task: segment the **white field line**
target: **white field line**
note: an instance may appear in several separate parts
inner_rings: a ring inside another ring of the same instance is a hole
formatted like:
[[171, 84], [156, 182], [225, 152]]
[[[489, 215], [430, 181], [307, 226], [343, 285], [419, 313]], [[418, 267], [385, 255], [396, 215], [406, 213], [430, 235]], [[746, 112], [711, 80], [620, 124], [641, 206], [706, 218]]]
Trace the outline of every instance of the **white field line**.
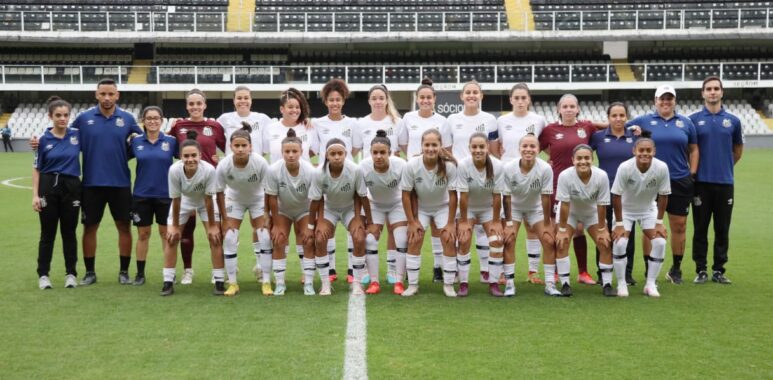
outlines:
[[367, 325], [366, 320], [366, 304], [364, 295], [358, 296], [354, 296], [350, 295], [348, 305], [347, 331], [346, 332], [345, 353], [344, 372], [343, 379], [348, 380], [352, 379], [363, 380], [368, 379], [367, 369], [366, 342]]
[[31, 177], [19, 177], [17, 178], [13, 178], [5, 180], [1, 182], [0, 183], [1, 184], [9, 187], [23, 189], [27, 190], [31, 190], [33, 188], [31, 187], [30, 187], [18, 185], [13, 184], [12, 182], [23, 179], [29, 178]]

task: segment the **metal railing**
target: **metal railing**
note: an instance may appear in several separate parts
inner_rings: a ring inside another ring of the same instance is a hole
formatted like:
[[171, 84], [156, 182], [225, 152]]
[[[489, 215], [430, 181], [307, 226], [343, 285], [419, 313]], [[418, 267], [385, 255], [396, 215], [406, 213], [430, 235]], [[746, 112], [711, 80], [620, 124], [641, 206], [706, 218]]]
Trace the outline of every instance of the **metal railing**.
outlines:
[[[263, 12], [252, 13], [246, 17], [237, 16], [230, 23], [232, 29], [256, 33], [307, 32], [469, 32], [514, 30], [519, 31], [586, 31], [714, 29], [771, 28], [771, 8], [747, 8], [743, 9], [723, 9], [570, 11], [533, 12], [531, 17], [524, 13], [521, 25], [509, 25], [505, 12], [280, 12], [273, 13]], [[124, 32], [228, 32], [229, 26], [229, 13], [185, 12], [98, 12], [0, 11], [0, 31], [67, 31], [90, 32], [105, 31]]]
[[556, 83], [700, 81], [709, 75], [717, 75], [726, 80], [747, 81], [773, 80], [773, 61], [765, 62], [670, 62], [641, 64], [635, 63], [629, 64], [633, 77], [626, 76], [621, 79], [614, 64], [554, 64], [442, 65], [360, 65], [338, 66], [169, 66], [73, 65], [18, 65], [8, 64], [0, 66], [0, 84], [94, 84], [103, 78], [112, 78], [120, 84], [129, 83], [129, 76], [136, 70], [134, 84], [162, 85], [167, 84], [322, 84], [335, 76], [353, 84], [419, 84], [422, 78], [429, 77], [436, 83], [460, 84], [474, 79], [482, 83]]

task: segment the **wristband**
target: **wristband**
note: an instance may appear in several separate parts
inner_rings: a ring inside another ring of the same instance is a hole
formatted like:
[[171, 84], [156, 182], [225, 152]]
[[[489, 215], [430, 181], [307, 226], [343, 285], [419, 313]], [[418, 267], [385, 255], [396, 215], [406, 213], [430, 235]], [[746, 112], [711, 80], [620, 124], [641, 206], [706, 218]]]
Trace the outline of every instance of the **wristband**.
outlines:
[[622, 222], [616, 222], [615, 225], [615, 227], [624, 227], [624, 223]]
[[605, 231], [606, 229], [606, 227], [601, 227], [603, 228], [599, 228], [598, 231], [599, 232]]
[[308, 224], [308, 229], [309, 229], [313, 230], [315, 227], [315, 225], [313, 224]]
[[504, 224], [509, 227], [510, 227], [514, 225], [513, 221], [511, 219], [510, 221], [508, 221]]
[[559, 227], [558, 230], [560, 232], [565, 232], [568, 230], [564, 227]]
[[657, 224], [662, 225], [663, 223], [663, 219], [656, 219], [656, 226]]

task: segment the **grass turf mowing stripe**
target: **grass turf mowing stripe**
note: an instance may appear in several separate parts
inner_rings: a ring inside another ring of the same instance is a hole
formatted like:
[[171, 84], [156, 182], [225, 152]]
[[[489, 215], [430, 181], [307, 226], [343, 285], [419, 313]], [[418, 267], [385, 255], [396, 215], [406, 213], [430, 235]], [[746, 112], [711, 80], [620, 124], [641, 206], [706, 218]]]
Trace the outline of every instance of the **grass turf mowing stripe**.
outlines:
[[356, 296], [349, 294], [346, 338], [344, 360], [344, 379], [348, 380], [363, 379], [367, 379], [367, 350], [366, 335], [367, 331], [366, 312], [366, 304], [364, 295]]

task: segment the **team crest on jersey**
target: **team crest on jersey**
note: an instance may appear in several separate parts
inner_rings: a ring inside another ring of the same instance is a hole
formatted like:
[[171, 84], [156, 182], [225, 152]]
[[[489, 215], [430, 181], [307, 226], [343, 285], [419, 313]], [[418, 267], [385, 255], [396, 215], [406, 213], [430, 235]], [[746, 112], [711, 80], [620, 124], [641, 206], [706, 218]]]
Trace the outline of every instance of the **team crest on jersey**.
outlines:
[[537, 190], [541, 188], [541, 181], [538, 179], [537, 179], [533, 181], [532, 182], [529, 187], [530, 187], [530, 190]]
[[435, 186], [445, 186], [447, 183], [447, 178], [445, 177], [441, 178], [436, 179], [435, 184]]
[[562, 133], [557, 133], [555, 136], [556, 140], [562, 140], [564, 138], [564, 134]]
[[732, 124], [730, 119], [723, 119], [722, 124], [723, 127], [725, 128], [729, 128], [733, 125]]
[[179, 132], [179, 134], [183, 135], [187, 134], [188, 131], [187, 128], [181, 128]]
[[466, 177], [466, 180], [468, 184], [471, 183], [472, 183], [473, 179], [472, 177]]
[[301, 193], [305, 193], [307, 190], [307, 186], [304, 182], [303, 184], [301, 184], [296, 188], [296, 192]]
[[595, 200], [599, 199], [598, 198], [599, 192], [597, 191], [595, 192], [590, 195], [590, 199]]
[[284, 181], [280, 181], [278, 184], [279, 189], [280, 188], [284, 188], [286, 187], [286, 183]]
[[587, 137], [587, 135], [584, 129], [578, 127], [577, 132], [578, 137], [583, 139]]
[[170, 147], [168, 142], [164, 141], [166, 142], [162, 142], [161, 147], [162, 151], [169, 151]]
[[346, 137], [351, 137], [351, 129], [347, 129], [343, 131], [342, 135]]
[[633, 138], [629, 137], [626, 138], [626, 143], [630, 143], [629, 144], [633, 143]]
[[684, 128], [684, 122], [682, 120], [678, 120], [675, 122], [675, 126], [678, 128]]
[[95, 121], [93, 120], [88, 120], [87, 123], [89, 125], [94, 125]]
[[78, 145], [78, 140], [77, 136], [71, 136], [69, 141], [71, 145]]
[[656, 186], [657, 184], [657, 180], [653, 178], [647, 183], [645, 187], [647, 188], [651, 188]]
[[534, 134], [536, 129], [536, 127], [533, 123], [526, 128], [526, 133], [529, 134]]
[[346, 183], [345, 185], [341, 187], [341, 191], [344, 192], [350, 192], [352, 189], [352, 187], [350, 183]]
[[304, 135], [300, 137], [300, 138], [302, 142], [307, 142], [308, 140], [308, 135]]
[[254, 173], [248, 178], [247, 182], [250, 183], [258, 182], [258, 177], [256, 173]]
[[706, 124], [705, 120], [702, 120], [698, 121], [698, 126], [704, 126]]
[[258, 122], [256, 122], [251, 125], [251, 127], [253, 132], [259, 131], [260, 126]]
[[398, 185], [398, 181], [399, 180], [395, 179], [391, 181], [387, 184], [387, 187], [391, 189], [392, 188], [396, 188]]
[[481, 124], [479, 125], [475, 128], [476, 132], [485, 132], [485, 124]]
[[212, 129], [209, 127], [204, 127], [203, 130], [203, 135], [208, 136], [212, 136], [213, 134]]
[[205, 188], [204, 184], [197, 184], [193, 189], [194, 192], [202, 192], [206, 189]]
[[328, 190], [329, 186], [327, 183], [323, 183], [325, 184], [322, 184], [322, 190], [324, 191]]
[[138, 145], [137, 148], [138, 151], [142, 151], [144, 150], [144, 146], [142, 145]]
[[651, 126], [653, 126], [657, 125], [657, 121], [653, 120], [651, 120], [650, 123]]
[[494, 184], [494, 183], [492, 179], [489, 179], [485, 182], [484, 187], [484, 188], [489, 189], [493, 188]]
[[125, 126], [125, 122], [124, 122], [123, 118], [119, 117], [116, 120], [115, 125], [118, 127], [123, 127]]
[[611, 139], [609, 138], [604, 138], [604, 143], [610, 143], [611, 141]]

